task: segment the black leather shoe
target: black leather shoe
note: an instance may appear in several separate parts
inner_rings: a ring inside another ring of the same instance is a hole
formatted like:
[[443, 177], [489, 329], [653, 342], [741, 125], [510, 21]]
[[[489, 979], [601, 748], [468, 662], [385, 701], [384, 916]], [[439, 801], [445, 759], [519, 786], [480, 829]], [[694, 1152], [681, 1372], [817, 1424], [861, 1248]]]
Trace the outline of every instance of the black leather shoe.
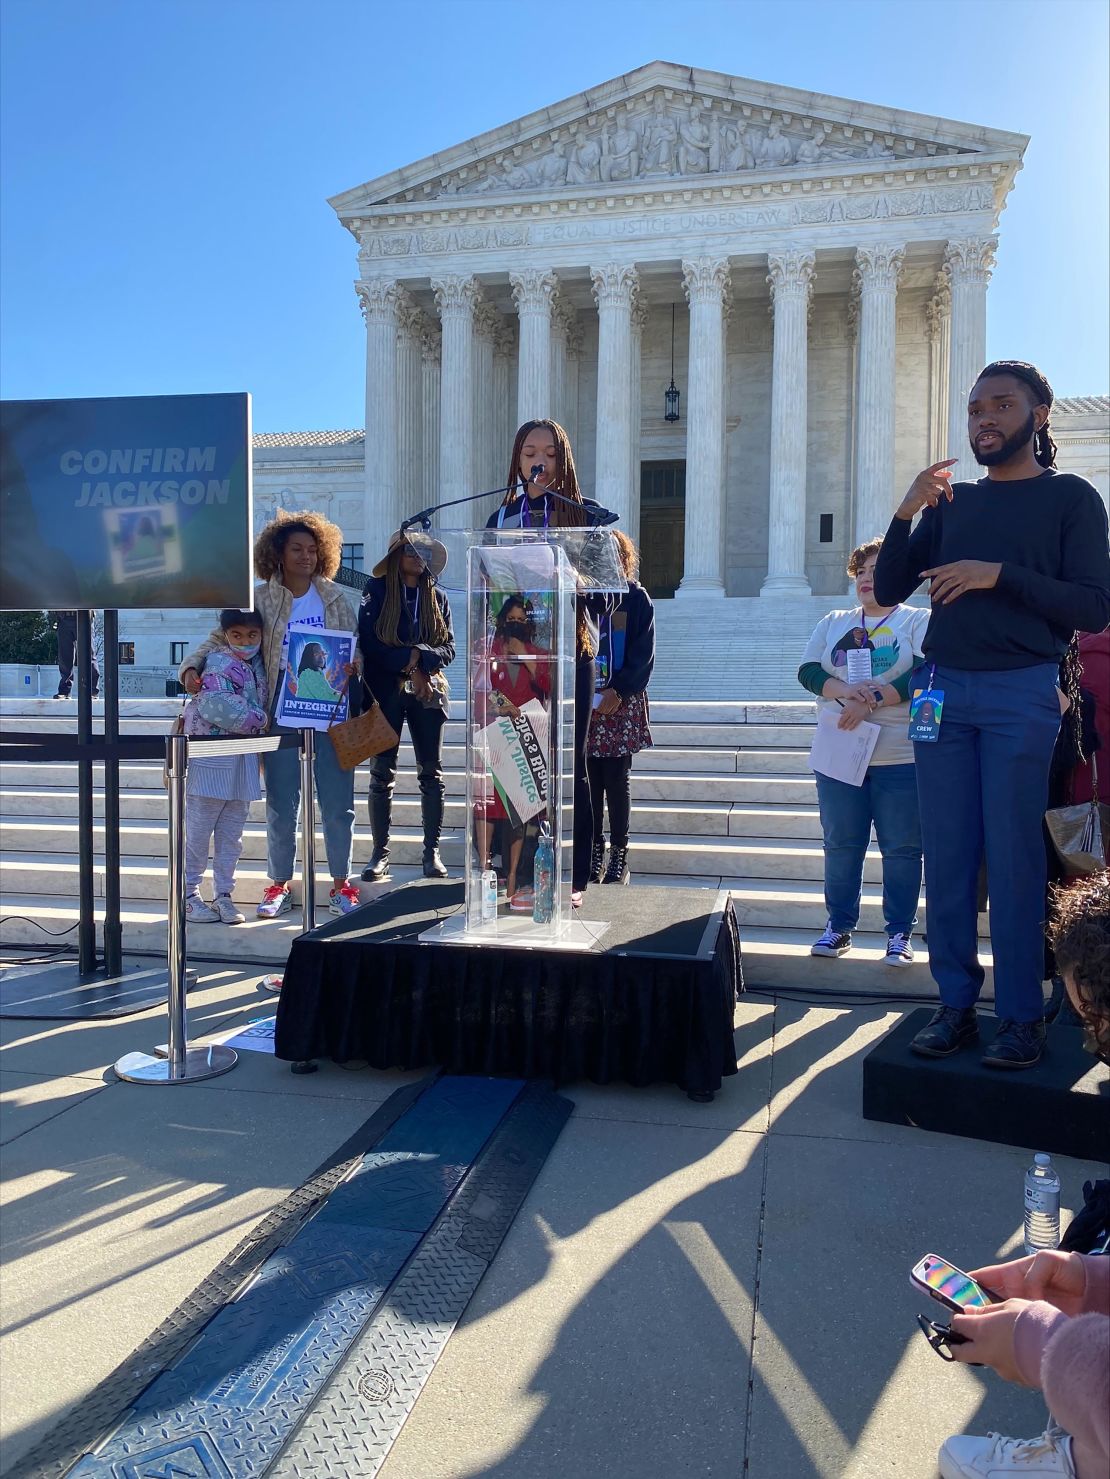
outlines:
[[1000, 1022], [995, 1038], [981, 1058], [982, 1064], [987, 1067], [1001, 1069], [1021, 1069], [1030, 1067], [1037, 1063], [1043, 1054], [1045, 1042], [1045, 1030], [1043, 1021], [1023, 1022], [1007, 1019]]
[[427, 878], [445, 878], [449, 877], [449, 871], [442, 860], [438, 847], [424, 850], [422, 862], [423, 876]]
[[941, 1058], [949, 1056], [965, 1046], [978, 1040], [979, 1034], [977, 1014], [974, 1007], [963, 1009], [941, 1006], [936, 1011], [928, 1024], [914, 1036], [910, 1045], [911, 1051], [918, 1055], [935, 1058]]
[[363, 869], [360, 876], [363, 881], [372, 882], [382, 881], [389, 876], [389, 848], [375, 847], [368, 863]]
[[588, 880], [590, 884], [600, 884], [605, 861], [605, 842], [594, 842], [592, 850], [590, 869]]

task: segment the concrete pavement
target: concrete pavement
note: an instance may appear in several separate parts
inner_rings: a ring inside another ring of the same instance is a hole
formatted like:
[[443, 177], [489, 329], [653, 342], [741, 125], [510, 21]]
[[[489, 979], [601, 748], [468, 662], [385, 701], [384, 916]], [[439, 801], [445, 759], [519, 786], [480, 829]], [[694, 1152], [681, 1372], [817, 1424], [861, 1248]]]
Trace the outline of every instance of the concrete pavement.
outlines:
[[[861, 1056], [900, 1014], [877, 1007], [847, 1010], [746, 998], [735, 1013], [739, 1070], [710, 1105], [693, 1105], [674, 1087], [567, 1086], [576, 1108], [384, 1467], [385, 1479], [634, 1479], [669, 1479], [678, 1475], [927, 1479], [944, 1436], [963, 1429], [1032, 1435], [1045, 1424], [1042, 1399], [985, 1374], [940, 1363], [917, 1332], [907, 1269], [926, 1251], [970, 1265], [1019, 1248], [1023, 1169], [1032, 1153], [863, 1121], [858, 1114]], [[4, 1197], [4, 1283], [0, 1405], [6, 1469], [152, 1332], [257, 1221], [340, 1145], [397, 1086], [423, 1076], [326, 1066], [300, 1078], [266, 1055], [243, 1053], [234, 1072], [203, 1084], [156, 1090], [116, 1082], [109, 1066], [122, 1052], [164, 1041], [164, 1019], [156, 1013], [103, 1023], [0, 1022]], [[252, 974], [213, 968], [190, 997], [191, 1039], [201, 1039], [274, 1010]], [[1095, 1166], [1060, 1160], [1065, 1203], [1073, 1208]]]

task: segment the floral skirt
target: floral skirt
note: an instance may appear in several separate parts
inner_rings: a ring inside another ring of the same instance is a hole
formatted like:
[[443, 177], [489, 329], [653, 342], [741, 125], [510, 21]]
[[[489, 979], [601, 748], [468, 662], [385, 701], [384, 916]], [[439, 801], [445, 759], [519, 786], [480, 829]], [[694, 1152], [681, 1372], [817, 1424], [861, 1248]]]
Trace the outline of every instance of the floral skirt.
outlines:
[[592, 714], [587, 743], [587, 755], [596, 758], [634, 754], [653, 745], [649, 724], [649, 708], [646, 692], [641, 692], [625, 697], [619, 709], [608, 715]]

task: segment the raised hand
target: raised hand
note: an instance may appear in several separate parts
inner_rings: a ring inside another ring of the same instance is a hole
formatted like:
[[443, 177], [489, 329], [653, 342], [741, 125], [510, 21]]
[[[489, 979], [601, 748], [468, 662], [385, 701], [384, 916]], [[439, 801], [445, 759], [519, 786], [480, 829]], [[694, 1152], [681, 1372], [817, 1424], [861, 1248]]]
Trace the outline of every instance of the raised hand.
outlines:
[[910, 521], [924, 506], [936, 507], [942, 498], [951, 503], [953, 496], [951, 485], [951, 468], [958, 459], [946, 459], [933, 464], [917, 475], [896, 511], [896, 517]]

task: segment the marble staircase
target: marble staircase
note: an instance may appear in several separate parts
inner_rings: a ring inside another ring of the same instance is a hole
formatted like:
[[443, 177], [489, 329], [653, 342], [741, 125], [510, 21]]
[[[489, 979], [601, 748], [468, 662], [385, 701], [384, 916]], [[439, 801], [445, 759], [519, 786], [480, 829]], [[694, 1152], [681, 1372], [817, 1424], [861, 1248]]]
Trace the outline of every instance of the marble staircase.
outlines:
[[[635, 883], [731, 890], [740, 920], [748, 984], [889, 995], [932, 991], [923, 948], [913, 969], [893, 970], [882, 966], [881, 862], [873, 848], [866, 864], [861, 927], [853, 953], [839, 961], [813, 960], [807, 951], [824, 924], [821, 837], [814, 783], [806, 761], [815, 710], [810, 702], [690, 700], [652, 700], [652, 725], [657, 747], [638, 756], [633, 773], [632, 868]], [[76, 767], [70, 763], [6, 763], [0, 776], [0, 942], [30, 946], [58, 943], [47, 931], [68, 931], [77, 918]], [[159, 764], [126, 764], [121, 771], [121, 850], [125, 949], [159, 951], [165, 949], [166, 805]], [[225, 926], [190, 926], [189, 949], [196, 958], [244, 958], [279, 967], [300, 924], [300, 910], [275, 921], [257, 921], [252, 912], [266, 880], [264, 810], [257, 802], [246, 829], [236, 894], [249, 920], [229, 934]], [[418, 876], [421, 843], [419, 802], [413, 757], [407, 743], [402, 748], [392, 839], [393, 883]], [[442, 853], [453, 870], [463, 862], [463, 722], [450, 720], [444, 748], [448, 795]], [[0, 707], [5, 730], [72, 729], [76, 705], [35, 699], [4, 699]], [[124, 732], [165, 734], [175, 708], [171, 701], [133, 700], [122, 703]], [[368, 774], [356, 772], [355, 874], [371, 850], [365, 802]], [[318, 919], [326, 918], [326, 862], [317, 832]], [[103, 893], [102, 798], [97, 796], [96, 892]], [[361, 886], [366, 899], [391, 885]]]

